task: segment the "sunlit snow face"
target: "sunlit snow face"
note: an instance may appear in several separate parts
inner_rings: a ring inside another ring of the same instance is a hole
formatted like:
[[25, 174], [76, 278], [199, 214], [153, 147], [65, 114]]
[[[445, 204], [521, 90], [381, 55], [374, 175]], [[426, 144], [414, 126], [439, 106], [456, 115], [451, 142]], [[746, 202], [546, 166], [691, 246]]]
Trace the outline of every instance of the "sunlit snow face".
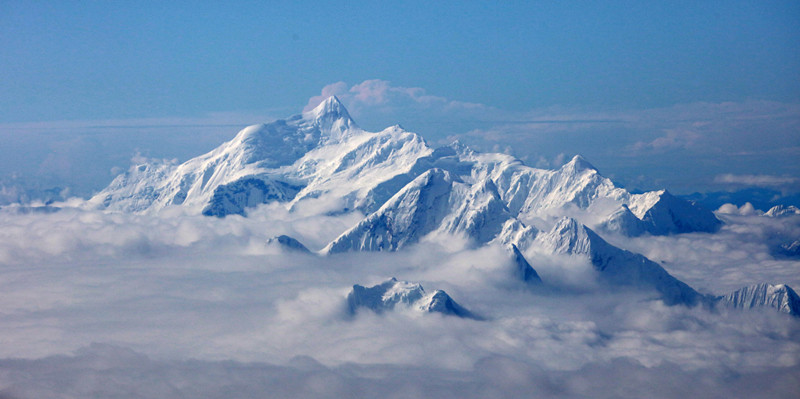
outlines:
[[[696, 373], [710, 376], [714, 389], [724, 382], [726, 370], [737, 370], [744, 380], [770, 369], [777, 380], [796, 372], [800, 359], [800, 326], [796, 320], [773, 312], [710, 312], [701, 308], [669, 307], [641, 292], [608, 291], [585, 281], [590, 269], [578, 260], [537, 254], [529, 260], [554, 287], [534, 292], [514, 280], [501, 248], [468, 250], [445, 237], [431, 237], [401, 253], [352, 253], [324, 257], [286, 253], [264, 243], [272, 236], [288, 233], [315, 250], [359, 219], [351, 215], [318, 218], [264, 205], [246, 218], [234, 216], [223, 219], [184, 215], [176, 208], [157, 217], [69, 210], [48, 214], [0, 213], [0, 288], [5, 292], [0, 311], [0, 331], [5, 341], [0, 358], [36, 358], [79, 351], [75, 357], [34, 364], [77, 364], [101, 357], [108, 364], [125, 363], [130, 349], [151, 358], [138, 356], [134, 363], [148, 370], [166, 366], [185, 371], [172, 361], [189, 358], [201, 359], [199, 375], [217, 372], [219, 364], [204, 361], [284, 363], [297, 356], [309, 356], [326, 365], [314, 365], [342, 383], [365, 365], [382, 364], [378, 378], [424, 385], [416, 367], [431, 367], [432, 373], [491, 381], [524, 393], [545, 379], [570, 392], [581, 392], [558, 378], [592, 370], [588, 377], [593, 384], [614, 373], [614, 363], [633, 374], [665, 372], [692, 382]], [[669, 247], [683, 248], [663, 265], [705, 292], [721, 294], [730, 277], [748, 278], [739, 285], [765, 280], [798, 284], [789, 275], [799, 262], [769, 258], [763, 232], [786, 229], [783, 221], [741, 218], [732, 221], [719, 235], [665, 237], [652, 246], [630, 241], [658, 260]], [[481, 321], [414, 312], [360, 313], [347, 318], [345, 298], [353, 284], [373, 285], [391, 277], [420, 283], [426, 287], [444, 289], [459, 303], [486, 318]], [[755, 262], [745, 275], [727, 268], [721, 277], [715, 267], [726, 262], [737, 265]], [[299, 378], [296, 363], [271, 371]], [[720, 286], [703, 286], [699, 281], [721, 279]], [[507, 370], [497, 375], [482, 368], [491, 366]], [[94, 343], [113, 344], [113, 348], [90, 346]]]

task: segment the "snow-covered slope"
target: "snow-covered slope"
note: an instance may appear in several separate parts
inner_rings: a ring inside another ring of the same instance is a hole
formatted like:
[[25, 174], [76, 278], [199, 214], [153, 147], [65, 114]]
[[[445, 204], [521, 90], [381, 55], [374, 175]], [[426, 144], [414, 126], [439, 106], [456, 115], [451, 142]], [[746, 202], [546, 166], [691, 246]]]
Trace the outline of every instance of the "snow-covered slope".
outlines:
[[629, 195], [625, 190], [618, 188], [608, 179], [601, 176], [595, 168], [580, 156], [575, 156], [572, 160], [557, 170], [544, 170], [532, 168], [525, 166], [518, 161], [504, 162], [491, 171], [491, 176], [496, 183], [503, 197], [511, 211], [519, 214], [524, 218], [532, 218], [552, 211], [561, 209], [568, 205], [584, 209], [589, 207], [594, 201], [600, 198], [606, 198], [618, 201], [625, 201]]
[[434, 312], [466, 318], [478, 318], [469, 311], [458, 304], [443, 290], [436, 290], [430, 294], [426, 293], [421, 285], [417, 283], [412, 283], [392, 278], [382, 283], [371, 287], [366, 287], [359, 285], [354, 285], [347, 297], [348, 310], [354, 315], [360, 307], [369, 309], [377, 313], [381, 313], [399, 308], [403, 308], [428, 313]]
[[790, 287], [784, 284], [772, 285], [773, 284], [762, 283], [741, 288], [718, 299], [720, 303], [724, 306], [741, 309], [773, 308], [781, 312], [790, 314], [794, 316], [800, 316], [800, 296]]
[[163, 164], [136, 165], [127, 173], [116, 178], [109, 187], [97, 194], [90, 200], [91, 204], [113, 210], [136, 212], [158, 210], [170, 205], [183, 205], [208, 214], [220, 216], [231, 213], [241, 213], [245, 207], [272, 200], [285, 201], [292, 199], [303, 184], [299, 181], [286, 181], [276, 170], [292, 164], [313, 148], [323, 145], [335, 144], [363, 133], [350, 118], [346, 110], [336, 98], [332, 97], [310, 112], [267, 124], [253, 125], [241, 130], [233, 139], [210, 152], [179, 165]]
[[470, 185], [453, 176], [450, 172], [436, 168], [427, 171], [406, 185], [375, 212], [367, 216], [362, 222], [345, 232], [327, 246], [322, 252], [331, 253], [350, 251], [393, 251], [418, 241], [425, 235], [435, 231], [464, 237], [478, 244], [484, 244], [495, 238], [501, 231], [505, 222], [511, 217], [491, 180], [485, 180], [480, 184]]
[[626, 236], [633, 237], [640, 236], [648, 232], [648, 224], [637, 217], [630, 209], [627, 205], [623, 204], [622, 205], [605, 218], [598, 226], [602, 231], [616, 232]]
[[[276, 200], [291, 209], [311, 199], [327, 205], [315, 208], [324, 213], [363, 212], [366, 217], [340, 234], [322, 250], [323, 254], [351, 251], [395, 251], [417, 242], [430, 234], [458, 236], [473, 246], [500, 245], [505, 248], [520, 280], [532, 282], [541, 280], [524, 255], [533, 245], [557, 253], [588, 256], [607, 281], [617, 284], [640, 285], [658, 290], [668, 303], [697, 303], [699, 294], [642, 256], [613, 247], [580, 222], [597, 225], [603, 230], [634, 236], [646, 233], [657, 235], [716, 230], [721, 222], [710, 212], [662, 191], [633, 195], [616, 186], [579, 155], [555, 171], [528, 167], [511, 155], [477, 152], [458, 142], [433, 150], [420, 136], [395, 125], [375, 134], [359, 129], [337, 97], [330, 97], [311, 111], [267, 124], [250, 126], [240, 131], [233, 139], [210, 152], [180, 164], [157, 162], [136, 165], [87, 202], [89, 206], [128, 212], [156, 212], [168, 206], [182, 206], [193, 212], [211, 216], [245, 215], [248, 209]], [[579, 219], [562, 219], [551, 232], [540, 233], [532, 224], [551, 223], [567, 213]], [[272, 241], [284, 249], [303, 248], [301, 244], [285, 236]]]
[[788, 206], [781, 205], [777, 205], [769, 209], [764, 215], [770, 217], [779, 217], [792, 215], [796, 215], [800, 214], [800, 209], [792, 205]]
[[641, 255], [624, 250], [611, 245], [590, 229], [571, 218], [565, 217], [556, 223], [550, 231], [537, 236], [536, 240], [539, 248], [557, 254], [586, 257], [599, 273], [601, 279], [611, 284], [646, 289], [653, 289], [661, 294], [662, 299], [668, 304], [675, 304], [696, 305], [704, 300], [703, 296], [687, 285], [672, 276], [658, 264]]
[[515, 244], [512, 244], [508, 247], [511, 254], [516, 270], [517, 278], [527, 283], [538, 284], [542, 282], [541, 278], [536, 271], [530, 264], [519, 249]]
[[272, 201], [284, 202], [327, 195], [348, 200], [351, 207], [364, 200], [370, 189], [397, 174], [406, 172], [417, 159], [432, 152], [422, 138], [399, 127], [392, 127], [378, 133], [366, 132], [359, 128], [336, 97], [330, 97], [312, 111], [267, 124], [249, 126], [238, 133], [235, 138], [210, 152], [179, 165], [157, 162], [135, 165], [126, 173], [118, 177], [105, 189], [88, 201], [90, 206], [125, 212], [144, 212], [157, 211], [169, 205], [181, 205], [195, 212], [213, 216], [244, 214], [246, 209]]
[[418, 242], [420, 238], [440, 227], [444, 219], [452, 208], [451, 197], [454, 191], [454, 182], [451, 173], [438, 169], [431, 169], [407, 185], [378, 210], [341, 235], [323, 249], [323, 253], [332, 253], [350, 251], [394, 251], [408, 244]]
[[645, 233], [656, 235], [664, 235], [694, 232], [715, 232], [720, 228], [722, 223], [711, 211], [691, 202], [675, 197], [665, 190], [661, 190], [635, 195], [629, 195], [628, 205], [623, 205], [606, 218], [599, 227], [608, 231], [614, 231], [629, 236], [638, 236]]
[[[215, 150], [179, 165], [167, 162], [153, 162], [136, 165], [87, 202], [90, 206], [125, 212], [154, 212], [171, 205], [179, 205], [208, 216], [244, 215], [248, 209], [272, 201], [285, 202], [291, 207], [306, 199], [320, 199], [337, 206], [332, 212], [362, 211], [367, 214], [375, 213], [392, 198], [414, 189], [417, 179], [433, 170], [447, 174], [448, 210], [437, 210], [435, 226], [417, 226], [404, 238], [398, 237], [404, 225], [393, 223], [393, 242], [415, 242], [421, 233], [434, 230], [465, 235], [481, 244], [494, 239], [505, 221], [514, 217], [524, 222], [561, 215], [568, 209], [580, 209], [594, 218], [606, 218], [603, 228], [627, 234], [669, 234], [693, 231], [714, 231], [720, 223], [712, 213], [662, 191], [633, 195], [614, 185], [579, 155], [557, 170], [544, 170], [529, 167], [510, 155], [476, 152], [457, 142], [434, 150], [418, 135], [394, 125], [376, 134], [359, 129], [337, 97], [331, 97], [311, 111], [267, 124], [249, 126]], [[613, 212], [613, 204], [629, 207]], [[382, 249], [391, 244], [370, 244]], [[366, 249], [356, 245], [350, 249]]]

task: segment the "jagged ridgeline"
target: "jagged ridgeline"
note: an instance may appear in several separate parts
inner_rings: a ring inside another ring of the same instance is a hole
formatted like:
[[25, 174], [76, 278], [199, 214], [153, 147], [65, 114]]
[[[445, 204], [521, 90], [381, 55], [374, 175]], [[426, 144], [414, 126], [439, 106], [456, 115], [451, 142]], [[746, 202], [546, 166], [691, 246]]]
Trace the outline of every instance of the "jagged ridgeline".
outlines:
[[[429, 234], [448, 234], [464, 237], [472, 246], [499, 245], [507, 249], [508, 273], [532, 285], [544, 283], [524, 255], [531, 250], [586, 258], [608, 284], [630, 286], [655, 291], [669, 304], [714, 303], [716, 296], [700, 294], [645, 257], [612, 246], [599, 236], [608, 233], [636, 236], [718, 231], [721, 223], [710, 210], [673, 196], [665, 190], [633, 195], [600, 174], [590, 163], [578, 155], [557, 170], [533, 169], [511, 155], [477, 152], [458, 142], [434, 149], [420, 136], [397, 125], [376, 133], [361, 130], [338, 99], [332, 96], [311, 111], [266, 124], [250, 126], [240, 131], [234, 138], [210, 152], [181, 164], [155, 163], [135, 165], [86, 203], [89, 207], [128, 212], [153, 213], [170, 206], [181, 206], [190, 212], [215, 217], [242, 215], [261, 204], [279, 202], [291, 209], [305, 199], [319, 199], [340, 204], [339, 214], [359, 210], [367, 217], [345, 231], [323, 248], [311, 248], [323, 255], [352, 251], [397, 251], [414, 244]], [[299, 248], [303, 245], [289, 236], [274, 240], [284, 248]], [[535, 220], [551, 221], [551, 231], [541, 232], [530, 224]], [[573, 218], [559, 219], [567, 213]]]
[[[133, 166], [88, 202], [95, 207], [128, 212], [152, 212], [175, 204], [199, 213], [221, 217], [232, 214], [242, 215], [260, 204], [277, 201], [292, 205], [306, 198], [330, 197], [344, 200], [341, 211], [357, 209], [369, 214], [412, 191], [427, 193], [431, 205], [446, 208], [458, 207], [461, 212], [486, 216], [481, 222], [475, 216], [448, 221], [448, 230], [466, 229], [485, 242], [497, 234], [503, 221], [510, 217], [527, 218], [553, 214], [566, 207], [601, 211], [592, 207], [600, 199], [616, 202], [618, 209], [605, 209], [605, 228], [625, 232], [659, 234], [716, 230], [720, 223], [711, 212], [662, 191], [633, 195], [615, 185], [579, 155], [558, 170], [532, 169], [510, 155], [478, 153], [457, 142], [437, 149], [431, 148], [421, 136], [395, 125], [378, 133], [359, 129], [337, 97], [331, 97], [311, 111], [272, 123], [250, 126], [242, 130], [232, 139], [210, 152], [178, 165], [166, 163], [147, 163]], [[433, 223], [441, 222], [431, 213]]]

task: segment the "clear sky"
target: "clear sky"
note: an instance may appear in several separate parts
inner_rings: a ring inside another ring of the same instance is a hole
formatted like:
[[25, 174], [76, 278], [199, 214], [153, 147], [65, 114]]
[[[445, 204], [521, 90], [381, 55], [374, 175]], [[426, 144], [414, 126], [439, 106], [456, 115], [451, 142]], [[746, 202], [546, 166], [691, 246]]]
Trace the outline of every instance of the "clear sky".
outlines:
[[[30, 175], [50, 182], [62, 179], [82, 194], [101, 187], [138, 151], [147, 156], [189, 158], [232, 136], [239, 126], [297, 113], [324, 90], [339, 95], [364, 127], [376, 129], [399, 123], [436, 143], [457, 137], [482, 148], [512, 151], [532, 165], [557, 166], [561, 154], [582, 153], [603, 172], [629, 187], [667, 186], [680, 193], [756, 182], [779, 189], [797, 189], [800, 164], [800, 3], [793, 1], [474, 2], [262, 2], [49, 2], [0, 0], [0, 138], [8, 144], [0, 152], [0, 179]], [[173, 129], [152, 130], [166, 123]], [[75, 175], [93, 165], [97, 170]]]

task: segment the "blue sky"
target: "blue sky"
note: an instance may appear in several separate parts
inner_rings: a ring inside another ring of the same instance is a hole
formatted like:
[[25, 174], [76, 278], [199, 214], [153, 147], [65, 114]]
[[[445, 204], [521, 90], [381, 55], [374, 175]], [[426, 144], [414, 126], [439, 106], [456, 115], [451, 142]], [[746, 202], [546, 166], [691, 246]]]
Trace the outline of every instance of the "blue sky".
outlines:
[[800, 3], [792, 1], [622, 2], [406, 2], [402, 4], [298, 2], [136, 2], [62, 2], [0, 1], [0, 138], [8, 144], [0, 152], [0, 181], [38, 180], [43, 185], [61, 183], [84, 195], [105, 185], [136, 154], [185, 160], [232, 136], [240, 126], [295, 114], [325, 90], [340, 95], [360, 124], [371, 130], [399, 123], [438, 144], [457, 137], [484, 150], [510, 151], [532, 165], [555, 167], [563, 157], [581, 152], [605, 174], [631, 188], [666, 187], [678, 192], [739, 188], [757, 183], [782, 190], [797, 190], [800, 158]]

